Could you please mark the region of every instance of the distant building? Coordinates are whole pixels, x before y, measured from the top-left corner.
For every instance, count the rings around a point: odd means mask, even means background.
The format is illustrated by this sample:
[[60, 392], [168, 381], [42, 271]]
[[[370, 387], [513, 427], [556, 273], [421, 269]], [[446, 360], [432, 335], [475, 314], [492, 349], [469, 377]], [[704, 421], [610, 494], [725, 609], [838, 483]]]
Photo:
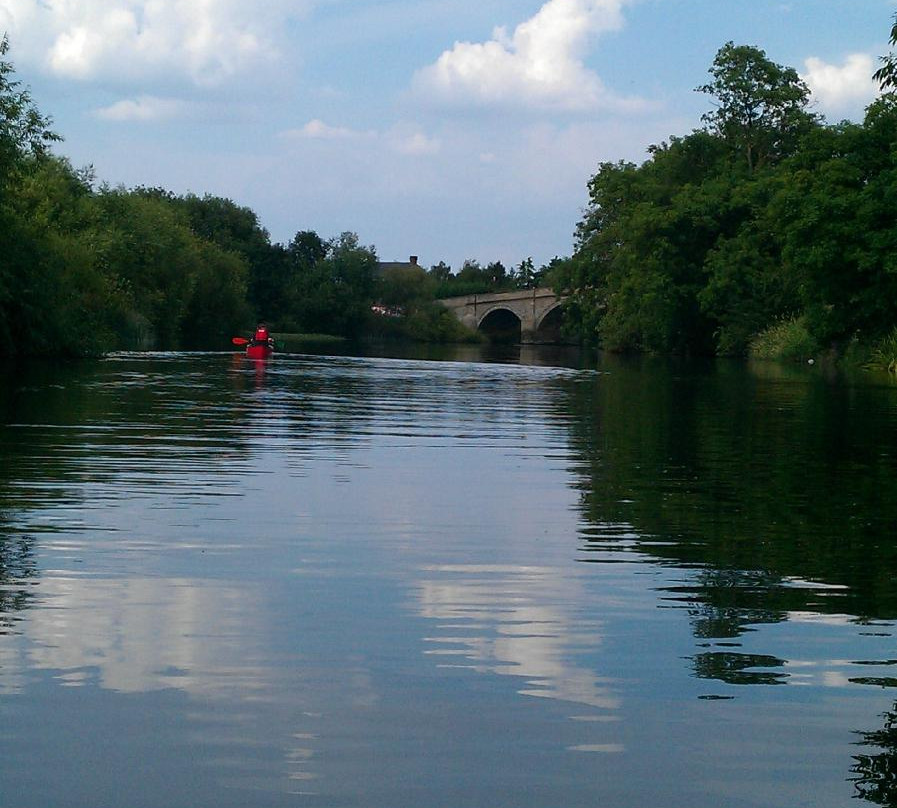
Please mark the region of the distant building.
[[418, 255], [410, 255], [408, 262], [377, 262], [376, 273], [380, 275], [389, 270], [398, 269], [409, 269], [420, 266], [418, 265]]

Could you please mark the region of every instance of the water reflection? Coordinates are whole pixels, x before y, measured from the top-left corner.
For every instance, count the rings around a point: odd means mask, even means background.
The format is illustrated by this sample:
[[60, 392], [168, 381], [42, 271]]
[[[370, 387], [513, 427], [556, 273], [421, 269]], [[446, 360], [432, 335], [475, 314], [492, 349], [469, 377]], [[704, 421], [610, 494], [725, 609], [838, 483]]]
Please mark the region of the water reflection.
[[645, 374], [643, 364], [612, 364], [613, 383], [571, 385], [569, 403], [580, 416], [570, 422], [579, 461], [584, 511], [594, 528], [582, 531], [590, 553], [611, 549], [614, 538], [601, 531], [599, 526], [617, 522], [634, 526], [628, 548], [697, 572], [686, 585], [667, 589], [673, 599], [688, 605], [698, 637], [736, 637], [751, 625], [780, 622], [788, 612], [850, 613], [860, 617], [897, 617], [897, 592], [890, 583], [897, 572], [897, 548], [889, 538], [897, 519], [897, 413], [892, 389], [833, 387], [804, 375], [799, 383], [761, 384], [739, 367], [718, 363], [697, 367], [698, 372], [677, 373], [674, 364]]
[[786, 664], [784, 660], [770, 655], [737, 653], [729, 651], [700, 652], [693, 657], [695, 675], [700, 678], [718, 680], [728, 684], [739, 685], [784, 684], [789, 674], [772, 670], [756, 670], [781, 668]]
[[23, 670], [42, 669], [59, 672], [60, 681], [70, 686], [94, 681], [101, 687], [121, 693], [135, 693], [170, 688], [217, 698], [247, 697], [263, 689], [270, 675], [256, 662], [260, 655], [252, 640], [259, 633], [249, 627], [262, 625], [257, 599], [244, 587], [238, 589], [187, 578], [145, 578], [109, 579], [64, 577], [47, 574], [40, 580], [40, 606], [29, 618], [20, 663]]
[[[0, 458], [11, 471], [0, 482], [0, 687], [8, 713], [1, 772], [22, 782], [23, 760], [43, 747], [42, 725], [66, 734], [88, 710], [127, 737], [118, 713], [150, 716], [148, 734], [161, 739], [149, 756], [167, 778], [193, 753], [205, 792], [172, 804], [291, 804], [285, 795], [319, 793], [319, 805], [418, 806], [445, 794], [453, 804], [492, 805], [498, 794], [514, 805], [739, 804], [842, 804], [839, 786], [877, 804], [893, 804], [893, 713], [886, 713], [883, 729], [862, 732], [859, 755], [852, 734], [893, 702], [897, 495], [897, 409], [894, 389], [833, 386], [802, 371], [747, 371], [740, 365], [603, 358], [595, 372], [501, 363], [529, 361], [520, 356], [455, 356], [451, 362], [286, 355], [258, 367], [241, 356], [119, 356], [84, 370], [39, 378], [0, 394]], [[50, 804], [75, 781], [62, 776], [26, 806]]]
[[878, 752], [871, 752], [855, 755], [851, 773], [856, 792], [856, 796], [878, 805], [887, 806], [897, 806], [897, 703], [894, 708], [883, 714], [884, 724], [881, 729], [858, 733], [863, 739], [859, 742], [862, 746], [876, 748]]
[[[897, 549], [891, 537], [897, 517], [897, 409], [892, 389], [831, 385], [827, 379], [760, 363], [747, 375], [740, 368], [717, 362], [679, 373], [673, 364], [644, 370], [651, 360], [611, 361], [603, 368], [614, 377], [612, 384], [570, 386], [570, 403], [580, 415], [570, 425], [580, 464], [583, 508], [590, 524], [583, 532], [585, 561], [602, 564], [624, 553], [658, 560], [686, 573], [658, 587], [663, 604], [686, 613], [697, 643], [689, 661], [695, 678], [718, 682], [727, 688], [700, 698], [733, 700], [744, 687], [784, 685], [852, 690], [858, 686], [893, 687], [897, 681], [890, 668], [891, 620], [897, 615]], [[882, 753], [855, 756], [855, 796], [880, 804], [894, 805], [893, 713], [887, 713], [884, 730], [862, 733], [865, 744], [883, 747]], [[631, 525], [620, 537], [606, 525]]]
[[584, 619], [571, 611], [568, 604], [558, 599], [558, 591], [569, 593], [576, 583], [552, 568], [467, 565], [455, 565], [429, 568], [434, 578], [420, 582], [418, 590], [421, 615], [436, 622], [440, 632], [425, 639], [436, 647], [426, 653], [446, 659], [439, 664], [470, 668], [475, 671], [520, 677], [527, 685], [518, 691], [522, 695], [562, 700], [610, 711], [619, 707], [619, 697], [613, 691], [610, 681], [599, 677], [592, 669], [576, 664], [577, 655], [594, 655], [602, 643], [601, 621]]
[[4, 532], [0, 515], [0, 574], [0, 635], [17, 632], [16, 624], [21, 620], [20, 613], [28, 607], [35, 594], [34, 587], [39, 575], [31, 537]]

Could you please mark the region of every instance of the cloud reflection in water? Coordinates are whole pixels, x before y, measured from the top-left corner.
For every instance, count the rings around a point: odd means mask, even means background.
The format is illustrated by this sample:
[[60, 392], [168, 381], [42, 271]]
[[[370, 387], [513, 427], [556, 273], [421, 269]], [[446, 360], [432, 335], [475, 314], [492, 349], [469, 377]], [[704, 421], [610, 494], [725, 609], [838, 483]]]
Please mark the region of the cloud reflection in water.
[[558, 593], [567, 592], [572, 584], [559, 570], [550, 567], [490, 565], [445, 565], [425, 568], [430, 577], [418, 584], [419, 607], [421, 615], [436, 622], [440, 632], [424, 639], [434, 647], [426, 653], [438, 656], [463, 658], [468, 662], [439, 663], [470, 668], [477, 671], [521, 677], [527, 682], [519, 694], [572, 702], [603, 710], [617, 710], [620, 706], [620, 699], [611, 689], [610, 682], [575, 661], [576, 655], [593, 652], [602, 642], [600, 622], [577, 615], [569, 605], [577, 600], [559, 600]]

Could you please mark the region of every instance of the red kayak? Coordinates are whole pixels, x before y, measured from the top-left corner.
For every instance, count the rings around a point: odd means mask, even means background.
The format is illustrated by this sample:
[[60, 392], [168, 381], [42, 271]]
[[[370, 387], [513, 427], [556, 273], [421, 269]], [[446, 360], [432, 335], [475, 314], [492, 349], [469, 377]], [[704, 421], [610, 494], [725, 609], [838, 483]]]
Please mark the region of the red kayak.
[[266, 359], [272, 356], [274, 351], [274, 341], [271, 337], [266, 326], [259, 325], [252, 339], [247, 339], [240, 337], [234, 337], [232, 341], [234, 345], [246, 345], [246, 354], [248, 358], [257, 359]]
[[266, 359], [272, 356], [274, 351], [272, 346], [267, 343], [255, 344], [251, 343], [246, 346], [246, 357], [254, 359]]

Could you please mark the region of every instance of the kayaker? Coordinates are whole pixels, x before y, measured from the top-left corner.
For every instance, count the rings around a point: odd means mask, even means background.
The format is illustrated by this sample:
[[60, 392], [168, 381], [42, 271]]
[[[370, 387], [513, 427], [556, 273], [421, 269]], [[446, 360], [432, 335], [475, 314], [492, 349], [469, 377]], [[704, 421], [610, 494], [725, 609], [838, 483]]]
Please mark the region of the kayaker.
[[273, 349], [274, 345], [274, 340], [270, 335], [267, 326], [262, 323], [257, 326], [251, 345], [266, 346]]

